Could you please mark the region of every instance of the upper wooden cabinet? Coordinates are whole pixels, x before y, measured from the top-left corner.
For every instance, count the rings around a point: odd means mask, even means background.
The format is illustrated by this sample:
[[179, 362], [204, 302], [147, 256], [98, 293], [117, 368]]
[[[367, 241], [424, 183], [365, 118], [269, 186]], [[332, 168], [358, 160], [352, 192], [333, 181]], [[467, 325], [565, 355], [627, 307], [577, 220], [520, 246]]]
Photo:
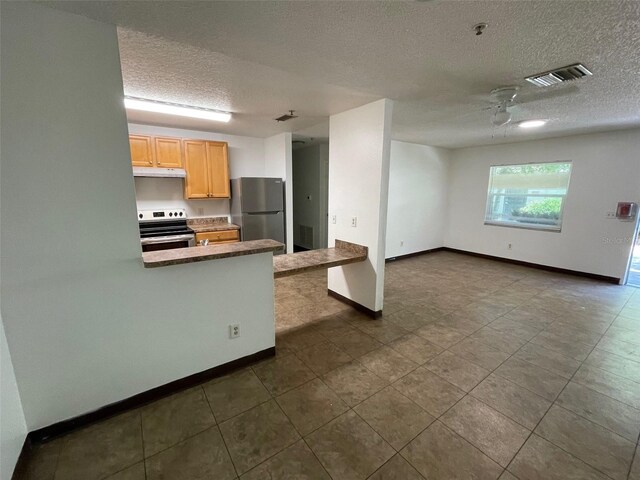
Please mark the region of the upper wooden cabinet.
[[154, 165], [153, 156], [153, 147], [152, 138], [148, 136], [134, 135], [129, 135], [130, 148], [131, 154], [132, 165], [140, 167], [151, 167]]
[[194, 140], [184, 140], [185, 158], [185, 168], [187, 175], [185, 182], [185, 198], [194, 199], [210, 198], [210, 194], [208, 176], [209, 178], [207, 163], [206, 142]]
[[209, 171], [209, 185], [211, 197], [216, 198], [230, 198], [230, 185], [228, 165], [228, 144], [225, 142], [212, 142], [207, 142], [207, 155]]
[[183, 168], [182, 153], [182, 143], [181, 139], [173, 138], [155, 137], [154, 139], [156, 166], [164, 168]]
[[187, 175], [185, 181], [185, 198], [190, 199], [213, 198], [230, 198], [230, 191], [228, 161], [228, 146], [226, 142], [220, 142], [197, 140], [184, 140], [185, 152], [185, 167]]
[[182, 142], [180, 138], [156, 137], [140, 135], [129, 135], [132, 165], [138, 167], [183, 168], [182, 153]]

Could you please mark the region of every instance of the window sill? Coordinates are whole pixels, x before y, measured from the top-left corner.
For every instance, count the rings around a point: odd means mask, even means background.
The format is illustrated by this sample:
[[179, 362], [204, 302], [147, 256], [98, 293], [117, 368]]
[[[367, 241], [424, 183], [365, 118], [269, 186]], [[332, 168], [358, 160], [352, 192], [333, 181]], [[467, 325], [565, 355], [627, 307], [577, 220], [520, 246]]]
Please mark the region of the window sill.
[[494, 226], [512, 228], [532, 230], [549, 232], [556, 233], [561, 233], [561, 227], [558, 227], [546, 225], [526, 224], [522, 223], [510, 222], [485, 221], [483, 225]]

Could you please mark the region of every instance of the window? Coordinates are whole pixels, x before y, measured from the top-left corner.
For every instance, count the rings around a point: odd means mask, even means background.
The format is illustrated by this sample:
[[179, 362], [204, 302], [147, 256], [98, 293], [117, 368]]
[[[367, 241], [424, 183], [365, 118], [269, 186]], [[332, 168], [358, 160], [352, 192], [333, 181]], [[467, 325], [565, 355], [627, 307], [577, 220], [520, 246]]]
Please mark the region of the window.
[[561, 231], [563, 207], [568, 188], [571, 171], [571, 162], [548, 163], [491, 166], [485, 220], [485, 224], [557, 231]]

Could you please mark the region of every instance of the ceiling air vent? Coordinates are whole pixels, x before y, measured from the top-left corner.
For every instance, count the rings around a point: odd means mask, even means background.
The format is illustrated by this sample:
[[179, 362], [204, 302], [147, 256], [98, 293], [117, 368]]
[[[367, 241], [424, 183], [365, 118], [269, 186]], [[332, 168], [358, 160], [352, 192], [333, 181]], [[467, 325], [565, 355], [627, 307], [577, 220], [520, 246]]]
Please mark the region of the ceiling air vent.
[[298, 116], [294, 114], [295, 110], [289, 110], [289, 113], [276, 118], [275, 117], [275, 121], [279, 122], [283, 122], [294, 118], [298, 118]]
[[579, 79], [587, 76], [591, 76], [592, 74], [583, 64], [574, 64], [569, 66], [568, 66], [542, 73], [531, 76], [525, 78], [525, 80], [539, 87], [546, 87], [552, 85]]

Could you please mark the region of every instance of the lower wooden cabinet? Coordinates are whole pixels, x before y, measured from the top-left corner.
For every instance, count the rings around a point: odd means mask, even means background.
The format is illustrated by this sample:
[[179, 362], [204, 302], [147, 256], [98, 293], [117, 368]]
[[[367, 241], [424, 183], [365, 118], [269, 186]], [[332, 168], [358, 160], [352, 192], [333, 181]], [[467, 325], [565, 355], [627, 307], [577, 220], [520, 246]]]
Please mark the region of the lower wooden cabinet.
[[209, 244], [216, 243], [214, 244], [230, 243], [239, 242], [239, 230], [219, 230], [221, 231], [203, 232], [196, 233], [196, 245], [199, 245], [201, 240], [207, 239], [209, 242]]

